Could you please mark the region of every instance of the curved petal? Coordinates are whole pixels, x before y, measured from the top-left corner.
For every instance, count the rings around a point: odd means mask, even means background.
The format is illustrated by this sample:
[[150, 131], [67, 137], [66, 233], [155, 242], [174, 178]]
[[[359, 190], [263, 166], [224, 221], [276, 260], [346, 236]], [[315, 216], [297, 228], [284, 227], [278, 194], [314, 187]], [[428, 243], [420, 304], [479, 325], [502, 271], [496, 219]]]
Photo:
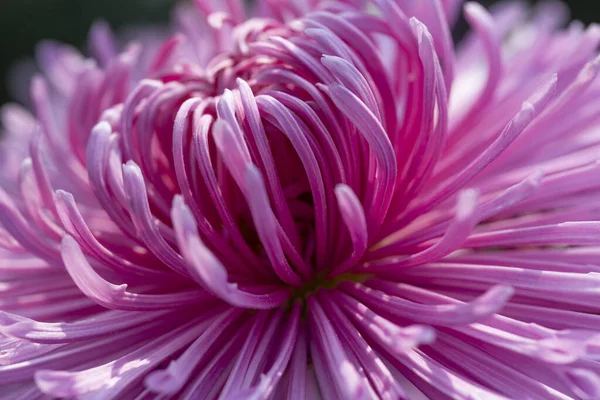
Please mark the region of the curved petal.
[[84, 294], [97, 303], [108, 308], [120, 310], [143, 311], [162, 310], [166, 308], [176, 308], [205, 301], [210, 301], [211, 296], [200, 290], [193, 290], [185, 292], [178, 292], [171, 294], [142, 294], [127, 292], [127, 284], [116, 285], [104, 280], [90, 265], [76, 241], [69, 235], [65, 235], [62, 241], [61, 248], [62, 257], [67, 270], [77, 286]]

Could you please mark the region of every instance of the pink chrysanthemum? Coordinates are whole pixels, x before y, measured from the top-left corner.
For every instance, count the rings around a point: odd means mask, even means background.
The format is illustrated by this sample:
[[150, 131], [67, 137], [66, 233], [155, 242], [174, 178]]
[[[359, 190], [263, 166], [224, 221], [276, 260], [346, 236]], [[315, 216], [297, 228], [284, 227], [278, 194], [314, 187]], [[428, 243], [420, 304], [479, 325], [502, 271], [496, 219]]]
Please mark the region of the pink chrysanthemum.
[[90, 35], [91, 60], [58, 43], [43, 43], [39, 50], [40, 75], [30, 85], [33, 114], [13, 104], [3, 108], [0, 184], [0, 398], [12, 400], [46, 398], [123, 399], [600, 399], [600, 168], [600, 120], [597, 48], [600, 42], [600, 29], [573, 23], [561, 31], [566, 13], [559, 3], [545, 3], [531, 13], [520, 3], [507, 3], [489, 13], [474, 2], [463, 7], [472, 32], [455, 51], [449, 27], [461, 10], [460, 0], [384, 0], [364, 1], [264, 0], [246, 11], [240, 1], [198, 1], [177, 11], [177, 33], [160, 44], [156, 35], [119, 49], [106, 25], [98, 24]]

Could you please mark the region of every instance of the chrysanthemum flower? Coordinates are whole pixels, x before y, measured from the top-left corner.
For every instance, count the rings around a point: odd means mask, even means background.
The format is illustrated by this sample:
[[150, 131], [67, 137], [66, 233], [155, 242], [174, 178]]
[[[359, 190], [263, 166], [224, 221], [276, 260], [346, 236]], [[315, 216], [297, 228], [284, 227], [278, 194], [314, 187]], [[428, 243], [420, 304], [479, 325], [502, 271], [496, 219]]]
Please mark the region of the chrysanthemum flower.
[[[146, 35], [121, 49], [105, 24], [94, 26], [90, 39], [91, 60], [64, 45], [48, 42], [39, 46], [40, 74], [31, 80], [32, 114], [17, 105], [4, 106], [0, 174], [0, 397], [9, 400], [47, 398], [126, 399], [600, 399], [600, 222], [600, 120], [597, 48], [600, 42], [600, 29], [575, 22], [562, 30], [566, 13], [559, 3], [545, 3], [532, 12], [519, 3], [508, 3], [488, 12], [479, 5], [452, 0], [299, 1], [264, 0], [248, 11], [239, 1], [199, 1], [176, 12], [177, 32], [160, 43]], [[462, 9], [472, 31], [455, 51], [449, 28]]]

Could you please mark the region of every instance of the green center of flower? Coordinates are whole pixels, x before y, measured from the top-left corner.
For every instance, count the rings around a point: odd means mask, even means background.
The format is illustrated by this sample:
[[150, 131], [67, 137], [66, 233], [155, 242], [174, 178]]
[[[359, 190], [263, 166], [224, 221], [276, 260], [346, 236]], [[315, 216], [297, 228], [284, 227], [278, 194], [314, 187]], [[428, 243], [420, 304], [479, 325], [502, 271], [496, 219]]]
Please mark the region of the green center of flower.
[[346, 273], [338, 275], [334, 277], [329, 277], [327, 272], [323, 272], [314, 276], [312, 280], [305, 282], [302, 286], [295, 289], [290, 300], [290, 304], [296, 301], [305, 301], [307, 297], [321, 289], [333, 289], [339, 286], [343, 282], [349, 282], [362, 283], [369, 279], [370, 275], [366, 274]]

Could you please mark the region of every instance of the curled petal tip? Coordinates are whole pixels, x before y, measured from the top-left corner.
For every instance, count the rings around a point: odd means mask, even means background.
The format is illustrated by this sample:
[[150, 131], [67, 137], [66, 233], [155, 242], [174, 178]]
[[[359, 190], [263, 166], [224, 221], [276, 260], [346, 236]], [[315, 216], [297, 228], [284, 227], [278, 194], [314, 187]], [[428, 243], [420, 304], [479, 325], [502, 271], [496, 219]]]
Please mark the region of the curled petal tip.
[[70, 196], [68, 195], [73, 196], [70, 193], [62, 189], [58, 189], [54, 191], [55, 196], [62, 198]]
[[491, 22], [491, 17], [486, 9], [482, 5], [477, 2], [471, 1], [467, 1], [464, 5], [465, 18], [473, 18], [471, 17], [480, 18], [485, 18]]
[[457, 207], [457, 211], [456, 215], [457, 219], [463, 220], [468, 218], [474, 215], [476, 208], [479, 195], [477, 189], [468, 189], [460, 192], [458, 198]]
[[307, 28], [303, 31], [308, 37], [313, 38], [319, 36], [323, 31], [324, 33], [324, 29], [320, 28]]
[[128, 161], [122, 165], [123, 174], [125, 179], [130, 178], [142, 178], [142, 173], [140, 168], [137, 164], [137, 163], [131, 160]]
[[147, 388], [154, 392], [165, 394], [174, 394], [179, 391], [181, 387], [184, 382], [179, 381], [176, 374], [173, 373], [168, 369], [173, 368], [174, 364], [172, 362], [167, 369], [163, 370], [154, 371], [147, 376], [144, 382]]
[[529, 114], [538, 114], [548, 103], [555, 95], [558, 81], [558, 74], [553, 74], [551, 78], [545, 83], [526, 101], [524, 103], [522, 107], [522, 112]]
[[109, 122], [105, 121], [102, 121], [98, 123], [92, 128], [92, 133], [97, 133], [108, 134], [112, 133], [112, 128]]
[[515, 291], [513, 287], [506, 285], [498, 285], [493, 287], [487, 292], [472, 303], [473, 309], [476, 314], [483, 315], [491, 315], [501, 311], [501, 310], [514, 294]]
[[173, 198], [172, 204], [172, 208], [179, 208], [186, 207], [185, 202], [182, 195], [178, 194], [176, 194]]
[[420, 40], [424, 33], [428, 31], [426, 25], [422, 23], [419, 19], [415, 17], [411, 17], [410, 20], [410, 24], [414, 32]]
[[327, 54], [322, 54], [320, 59], [322, 64], [326, 66], [333, 65], [336, 59], [339, 59], [339, 57], [334, 56]]
[[224, 26], [226, 22], [233, 22], [231, 15], [225, 12], [214, 12], [207, 16], [207, 21], [210, 26], [215, 29], [220, 29]]
[[246, 80], [240, 77], [237, 77], [236, 80], [235, 80], [238, 87], [241, 86], [248, 86], [249, 89], [249, 86]]
[[436, 338], [436, 332], [433, 327], [424, 325], [413, 325], [400, 329], [395, 335], [394, 342], [393, 344], [396, 351], [405, 352], [413, 349], [421, 345], [428, 345], [433, 343]]
[[34, 75], [31, 80], [31, 92], [33, 97], [43, 96], [47, 95], [47, 83], [44, 77], [40, 75]]
[[40, 370], [35, 372], [34, 376], [35, 382], [40, 391], [48, 395], [61, 397], [70, 395], [68, 388], [69, 385], [63, 382], [69, 382], [71, 376], [68, 372], [58, 371]]

